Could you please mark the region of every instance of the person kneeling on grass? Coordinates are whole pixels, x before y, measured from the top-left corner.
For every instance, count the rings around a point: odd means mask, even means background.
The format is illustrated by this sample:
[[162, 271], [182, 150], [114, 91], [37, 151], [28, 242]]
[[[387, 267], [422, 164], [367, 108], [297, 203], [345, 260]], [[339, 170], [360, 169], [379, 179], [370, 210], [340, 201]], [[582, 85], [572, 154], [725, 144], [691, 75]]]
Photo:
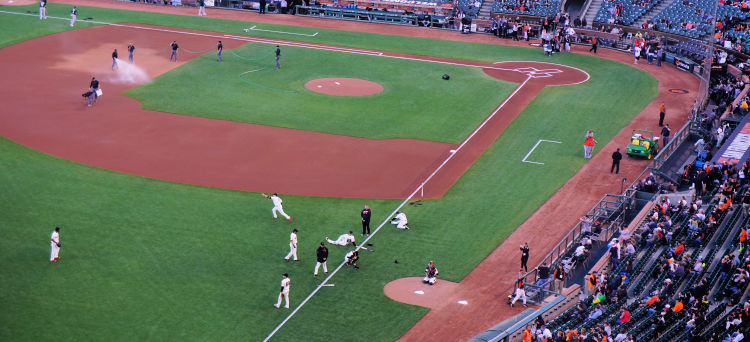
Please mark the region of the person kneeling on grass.
[[359, 269], [359, 268], [356, 264], [359, 258], [359, 254], [358, 251], [354, 250], [349, 252], [348, 252], [345, 257], [345, 265], [349, 266], [353, 266], [354, 270]]
[[390, 223], [395, 225], [399, 229], [409, 229], [408, 225], [406, 224], [408, 223], [406, 215], [402, 212], [396, 212], [396, 215], [390, 221]]
[[423, 283], [429, 284], [430, 285], [434, 285], [436, 281], [436, 278], [439, 272], [435, 266], [433, 261], [430, 261], [425, 270], [425, 276], [423, 279]]

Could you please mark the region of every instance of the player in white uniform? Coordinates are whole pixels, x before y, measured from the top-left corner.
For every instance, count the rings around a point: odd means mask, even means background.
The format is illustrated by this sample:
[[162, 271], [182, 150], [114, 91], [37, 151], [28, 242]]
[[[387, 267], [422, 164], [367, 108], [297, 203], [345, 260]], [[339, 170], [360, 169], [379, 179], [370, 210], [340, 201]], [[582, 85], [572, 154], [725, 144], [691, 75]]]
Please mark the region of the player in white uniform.
[[409, 229], [408, 225], [406, 224], [408, 223], [406, 215], [402, 212], [397, 212], [393, 219], [391, 219], [390, 223], [396, 225], [398, 229]]
[[59, 256], [59, 252], [61, 245], [59, 235], [60, 228], [56, 227], [54, 231], [52, 232], [50, 242], [51, 251], [50, 258], [50, 262], [55, 262], [60, 259]]
[[40, 2], [39, 15], [39, 19], [41, 20], [43, 19], [47, 19], [46, 12], [46, 8], [47, 0], [41, 0]]
[[283, 278], [281, 282], [281, 288], [278, 299], [277, 303], [273, 305], [277, 308], [281, 308], [280, 307], [282, 301], [282, 297], [286, 299], [286, 305], [283, 307], [289, 309], [289, 300], [290, 284], [290, 280], [287, 273], [283, 273]]
[[286, 254], [285, 261], [289, 262], [290, 257], [294, 256], [294, 261], [298, 261], [297, 252], [297, 234], [298, 230], [294, 229], [292, 233], [290, 235], [290, 241], [289, 245], [290, 247], [290, 251], [287, 255]]
[[283, 211], [282, 202], [283, 204], [282, 198], [278, 197], [277, 193], [275, 193], [270, 196], [269, 196], [265, 194], [261, 194], [265, 197], [271, 199], [274, 205], [273, 210], [272, 208], [273, 219], [277, 219], [277, 211], [291, 222], [292, 218]]
[[434, 285], [436, 281], [436, 278], [438, 274], [438, 270], [437, 269], [434, 265], [434, 261], [430, 261], [428, 265], [425, 270], [425, 276], [423, 279], [423, 283], [426, 283], [430, 285]]
[[327, 242], [331, 244], [334, 244], [344, 246], [348, 245], [350, 243], [355, 246], [356, 246], [355, 242], [355, 238], [353, 234], [353, 231], [349, 231], [349, 233], [340, 235], [336, 241], [332, 240], [327, 237], [326, 238]]
[[71, 10], [71, 16], [70, 27], [73, 27], [76, 20], [77, 14], [78, 13], [77, 6], [73, 6], [75, 7]]

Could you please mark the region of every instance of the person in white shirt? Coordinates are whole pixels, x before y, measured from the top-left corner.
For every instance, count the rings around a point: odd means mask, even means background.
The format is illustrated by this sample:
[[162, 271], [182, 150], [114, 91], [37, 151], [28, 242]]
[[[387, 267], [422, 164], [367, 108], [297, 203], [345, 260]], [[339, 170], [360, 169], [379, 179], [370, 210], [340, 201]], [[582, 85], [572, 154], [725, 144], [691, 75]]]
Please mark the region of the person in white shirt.
[[59, 227], [55, 227], [55, 228], [51, 235], [50, 244], [51, 249], [50, 258], [50, 262], [55, 262], [60, 259], [59, 256], [59, 251], [61, 246], [59, 234], [60, 229]]
[[285, 261], [289, 262], [290, 257], [294, 256], [294, 261], [298, 261], [297, 252], [297, 236], [298, 230], [294, 229], [292, 233], [290, 235], [290, 241], [289, 245], [290, 247], [290, 251], [287, 255], [286, 254]]
[[351, 243], [354, 247], [355, 245], [356, 247], [355, 238], [353, 234], [353, 231], [349, 231], [349, 233], [340, 235], [335, 241], [330, 239], [326, 236], [326, 240], [328, 243], [342, 246], [345, 246]]
[[286, 218], [291, 222], [292, 218], [284, 212], [282, 205], [283, 201], [282, 200], [278, 195], [277, 193], [273, 193], [270, 197], [264, 193], [262, 195], [267, 198], [272, 200], [274, 206], [272, 210], [273, 217], [271, 218], [276, 219], [277, 219], [277, 212], [279, 213]]
[[391, 219], [390, 223], [395, 225], [399, 229], [409, 229], [408, 225], [406, 224], [408, 223], [406, 215], [402, 212], [396, 212], [396, 214], [393, 219]]
[[283, 273], [283, 278], [281, 282], [281, 287], [277, 303], [273, 305], [277, 308], [281, 308], [280, 307], [282, 301], [282, 298], [285, 298], [287, 304], [283, 307], [289, 309], [289, 300], [290, 284], [290, 280], [287, 273]]

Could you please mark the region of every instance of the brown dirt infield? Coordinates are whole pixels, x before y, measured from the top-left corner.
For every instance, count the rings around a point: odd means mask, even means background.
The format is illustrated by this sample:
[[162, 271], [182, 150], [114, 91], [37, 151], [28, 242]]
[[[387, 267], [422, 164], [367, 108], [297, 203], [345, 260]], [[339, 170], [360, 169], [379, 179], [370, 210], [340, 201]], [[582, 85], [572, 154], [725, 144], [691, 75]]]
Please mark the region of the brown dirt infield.
[[311, 80], [305, 83], [304, 87], [311, 91], [330, 95], [343, 96], [364, 96], [379, 93], [383, 91], [383, 87], [378, 83], [362, 79], [350, 78], [320, 78]]
[[[574, 223], [605, 194], [619, 192], [619, 177], [626, 177], [630, 183], [643, 169], [648, 162], [627, 158], [622, 161], [619, 175], [608, 174], [610, 162], [609, 154], [627, 138], [633, 128], [644, 128], [658, 131], [658, 106], [663, 101], [667, 106], [666, 120], [674, 129], [684, 124], [697, 90], [698, 81], [696, 77], [667, 65], [661, 68], [643, 63], [633, 66], [631, 54], [600, 48], [598, 57], [619, 61], [650, 73], [659, 81], [659, 95], [626, 127], [609, 144], [596, 147], [597, 154], [541, 207], [466, 277], [460, 283], [444, 306], [431, 310], [401, 337], [402, 341], [464, 341], [499, 322], [518, 313], [521, 309], [512, 309], [503, 304], [504, 291], [510, 288], [519, 263], [508, 256], [518, 256], [518, 244], [529, 240], [531, 247], [529, 265], [535, 265], [569, 230]], [[213, 17], [364, 32], [373, 32], [408, 36], [528, 47], [528, 42], [516, 42], [478, 34], [465, 35], [455, 32], [417, 27], [408, 27], [281, 15], [260, 15], [253, 12], [231, 11], [208, 9], [209, 17]], [[128, 2], [92, 0], [57, 0], [61, 3], [189, 15], [196, 15], [196, 9], [148, 5]], [[58, 121], [36, 120], [40, 135], [35, 140], [50, 140], [46, 135]], [[20, 93], [4, 84], [0, 89], [3, 99], [14, 99]], [[464, 298], [470, 303], [477, 302], [481, 305], [460, 305], [450, 303], [453, 299]], [[686, 95], [671, 94], [667, 90], [672, 88], [680, 88], [691, 92]], [[23, 139], [36, 134], [30, 127], [17, 135]], [[573, 46], [573, 53], [589, 54], [586, 46]], [[61, 103], [78, 103], [68, 96], [64, 96]], [[37, 119], [39, 114], [30, 110], [24, 114]], [[81, 109], [65, 115], [80, 115], [87, 112]], [[18, 59], [35, 57], [24, 52]], [[17, 68], [27, 68], [28, 64], [17, 62]], [[0, 50], [0, 61], [8, 57], [3, 55], [5, 49]], [[30, 99], [20, 105], [34, 104]], [[6, 121], [0, 121], [0, 130], [4, 127]], [[120, 132], [116, 127], [111, 127], [112, 132]], [[13, 82], [13, 87], [19, 86], [19, 82]], [[16, 111], [26, 108], [16, 106]], [[80, 130], [84, 137], [88, 132]]]
[[446, 304], [445, 300], [450, 296], [458, 285], [458, 283], [452, 282], [446, 280], [438, 279], [434, 285], [429, 285], [422, 282], [423, 277], [408, 277], [395, 280], [388, 283], [384, 286], [384, 294], [393, 300], [413, 305], [417, 305], [434, 309]]

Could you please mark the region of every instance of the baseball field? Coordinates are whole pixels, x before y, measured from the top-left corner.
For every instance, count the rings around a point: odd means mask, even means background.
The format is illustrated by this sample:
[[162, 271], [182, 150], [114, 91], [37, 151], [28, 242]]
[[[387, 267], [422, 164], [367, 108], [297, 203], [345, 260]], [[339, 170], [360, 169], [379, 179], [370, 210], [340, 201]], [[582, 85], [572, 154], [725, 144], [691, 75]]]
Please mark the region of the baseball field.
[[[282, 273], [290, 273], [293, 310], [325, 279], [312, 277], [315, 249], [322, 240], [352, 229], [360, 242], [359, 212], [366, 202], [373, 210], [373, 228], [379, 226], [447, 155], [447, 150], [461, 147], [490, 114], [511, 115], [504, 99], [527, 90], [518, 79], [491, 76], [493, 63], [507, 61], [552, 62], [584, 71], [588, 79], [577, 84], [540, 86], [526, 104], [466, 167], [454, 170], [457, 180], [442, 185], [445, 191], [421, 200], [412, 197], [401, 209], [408, 215], [410, 230], [400, 231], [387, 224], [370, 238], [371, 250], [362, 252], [359, 271], [344, 267], [326, 282], [336, 285], [322, 288], [277, 331], [271, 340], [356, 341], [390, 341], [399, 338], [429, 310], [393, 301], [383, 294], [383, 285], [395, 279], [421, 275], [428, 260], [436, 261], [441, 279], [459, 282], [586, 163], [581, 148], [583, 132], [594, 127], [599, 144], [608, 142], [657, 95], [657, 81], [647, 73], [618, 62], [580, 54], [565, 54], [549, 59], [539, 49], [327, 29], [80, 6], [80, 19], [73, 30], [66, 19], [71, 5], [49, 3], [49, 20], [35, 18], [37, 6], [0, 6], [0, 72], [17, 76], [0, 81], [0, 93], [6, 105], [0, 112], [0, 224], [4, 237], [1, 241], [0, 341], [68, 340], [262, 340], [291, 313], [274, 307]], [[103, 81], [104, 97], [90, 109], [79, 99], [92, 74], [107, 77], [112, 46], [123, 50], [137, 36], [136, 65], [141, 58], [155, 77], [144, 84], [110, 86]], [[243, 129], [323, 135], [340, 143], [327, 148], [344, 162], [319, 160], [303, 141], [281, 148], [271, 139], [239, 146], [244, 154], [226, 152], [244, 140], [230, 140]], [[330, 77], [365, 79], [383, 85], [383, 92], [364, 96], [330, 96], [305, 89], [306, 81]], [[367, 166], [367, 176], [344, 175], [347, 157], [346, 146], [371, 146], [394, 141], [405, 143], [397, 151], [359, 150], [386, 161]], [[115, 147], [136, 131], [168, 138], [153, 142], [154, 151]], [[271, 202], [258, 193], [278, 191], [293, 222], [270, 219]], [[61, 226], [61, 262], [48, 263], [48, 237], [54, 227]], [[196, 54], [183, 52], [181, 63], [168, 64], [164, 47], [173, 39]], [[300, 262], [285, 263], [290, 231], [298, 228]], [[168, 142], [205, 140], [217, 142], [193, 148], [206, 154], [191, 155]], [[329, 271], [337, 267], [349, 248], [330, 245]], [[536, 147], [532, 159], [544, 165], [521, 162], [541, 138], [560, 142]], [[282, 69], [269, 68], [276, 43], [282, 48]], [[415, 146], [426, 144], [440, 152], [420, 160]], [[222, 63], [216, 62], [216, 36], [227, 44]], [[378, 174], [407, 174], [397, 181], [380, 180]], [[305, 178], [311, 171], [329, 174], [330, 178]], [[379, 196], [388, 183], [394, 186], [390, 195]], [[268, 31], [242, 31], [254, 24]], [[335, 188], [337, 178], [353, 188]], [[288, 167], [287, 160], [301, 160], [305, 163]], [[210, 137], [221, 125], [233, 125]], [[190, 161], [172, 160], [184, 154]], [[403, 153], [388, 163], [390, 154]], [[450, 82], [439, 78], [450, 73]], [[289, 178], [275, 179], [276, 172]]]

